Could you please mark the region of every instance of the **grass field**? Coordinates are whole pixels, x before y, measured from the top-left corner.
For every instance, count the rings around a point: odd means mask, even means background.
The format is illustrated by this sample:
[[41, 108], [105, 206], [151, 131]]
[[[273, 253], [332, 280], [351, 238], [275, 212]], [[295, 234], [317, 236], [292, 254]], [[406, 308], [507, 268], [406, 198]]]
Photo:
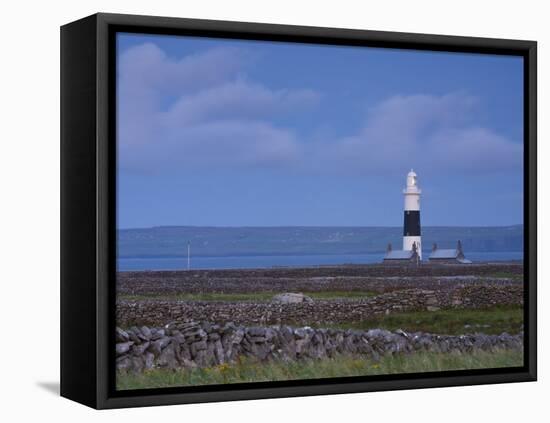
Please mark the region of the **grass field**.
[[518, 281], [519, 280], [523, 280], [523, 274], [522, 274], [500, 271], [501, 272], [496, 272], [488, 274], [487, 277], [499, 279], [510, 279]]
[[523, 355], [522, 351], [500, 350], [493, 352], [478, 351], [466, 354], [452, 353], [419, 353], [389, 357], [384, 357], [378, 361], [343, 356], [338, 358], [313, 361], [275, 362], [258, 362], [244, 361], [234, 364], [225, 364], [209, 368], [185, 369], [179, 370], [155, 369], [139, 373], [118, 372], [117, 377], [117, 390], [218, 384], [305, 379], [391, 374], [489, 368], [514, 367], [523, 365]]
[[[399, 329], [410, 332], [419, 331], [433, 333], [454, 335], [470, 333], [500, 334], [504, 332], [515, 334], [522, 330], [523, 324], [523, 308], [519, 306], [499, 306], [486, 309], [445, 309], [433, 312], [422, 311], [416, 312], [404, 312], [379, 316], [365, 321], [344, 323], [330, 326], [338, 328], [367, 330], [373, 328], [380, 328], [393, 331]], [[319, 325], [323, 327], [327, 325]]]
[[[183, 301], [225, 301], [230, 302], [243, 301], [266, 302], [270, 301], [278, 293], [270, 292], [252, 292], [250, 293], [184, 293], [168, 295], [118, 295], [118, 299], [131, 301], [150, 300]], [[357, 299], [370, 297], [377, 294], [367, 291], [320, 291], [316, 292], [302, 292], [306, 295], [314, 299]]]
[[[399, 329], [409, 332], [424, 332], [440, 334], [455, 335], [473, 333], [498, 334], [505, 332], [515, 334], [523, 330], [523, 306], [496, 306], [491, 308], [481, 309], [443, 309], [436, 311], [397, 312], [386, 315], [373, 316], [372, 318], [360, 321], [354, 321], [339, 323], [322, 322], [310, 323], [310, 326], [320, 328], [351, 329], [366, 330], [377, 328], [393, 331]], [[212, 301], [224, 301], [219, 298], [226, 298], [227, 302], [233, 295], [245, 302], [246, 294], [201, 294], [201, 298], [212, 297]], [[340, 294], [338, 291], [320, 293], [327, 298], [331, 295], [336, 296]], [[292, 321], [283, 321], [282, 324], [293, 326], [304, 326]], [[188, 301], [192, 300], [194, 293], [180, 296]], [[367, 296], [371, 294], [364, 292], [356, 292], [352, 294]], [[135, 326], [141, 326], [140, 322], [136, 322]], [[171, 299], [180, 298], [172, 295]]]

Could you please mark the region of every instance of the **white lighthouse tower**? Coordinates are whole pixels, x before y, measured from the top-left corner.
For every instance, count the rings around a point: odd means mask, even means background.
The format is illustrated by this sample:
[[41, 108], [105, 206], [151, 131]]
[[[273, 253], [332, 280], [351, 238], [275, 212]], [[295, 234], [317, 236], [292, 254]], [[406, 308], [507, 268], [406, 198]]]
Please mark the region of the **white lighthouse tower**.
[[418, 256], [422, 260], [421, 228], [420, 221], [420, 197], [421, 191], [418, 186], [417, 174], [411, 169], [407, 176], [407, 183], [406, 187], [403, 191], [404, 197], [404, 217], [403, 240], [403, 250], [408, 251], [413, 250], [413, 246], [415, 243]]

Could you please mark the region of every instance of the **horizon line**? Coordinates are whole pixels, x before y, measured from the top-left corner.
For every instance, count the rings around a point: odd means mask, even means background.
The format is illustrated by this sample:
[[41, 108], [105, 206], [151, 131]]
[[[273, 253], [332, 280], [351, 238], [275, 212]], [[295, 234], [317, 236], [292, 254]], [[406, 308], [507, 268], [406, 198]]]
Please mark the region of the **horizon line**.
[[[137, 227], [115, 228], [118, 230], [139, 230], [150, 229], [173, 228], [208, 228], [231, 229], [240, 229], [244, 228], [248, 229], [263, 228], [375, 228], [402, 229], [402, 225], [396, 226], [372, 226], [350, 225], [218, 225], [220, 226], [212, 225], [161, 225], [157, 226]], [[516, 223], [518, 224], [498, 225], [423, 225], [422, 228], [505, 228], [519, 226], [524, 226], [524, 223]]]

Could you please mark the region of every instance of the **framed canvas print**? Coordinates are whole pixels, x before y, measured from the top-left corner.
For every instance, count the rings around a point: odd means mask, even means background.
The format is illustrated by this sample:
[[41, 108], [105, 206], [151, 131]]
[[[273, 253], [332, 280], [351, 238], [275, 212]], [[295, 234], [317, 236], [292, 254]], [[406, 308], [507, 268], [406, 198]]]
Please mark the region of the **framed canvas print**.
[[96, 408], [105, 408], [525, 381], [536, 381], [536, 42], [106, 14], [97, 14], [61, 27], [61, 190], [61, 395]]

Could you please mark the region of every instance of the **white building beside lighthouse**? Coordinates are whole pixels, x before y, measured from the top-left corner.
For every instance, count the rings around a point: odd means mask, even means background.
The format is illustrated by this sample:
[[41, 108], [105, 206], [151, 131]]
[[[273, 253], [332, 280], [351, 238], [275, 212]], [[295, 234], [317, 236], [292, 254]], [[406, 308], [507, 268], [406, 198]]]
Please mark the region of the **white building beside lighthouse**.
[[[407, 176], [405, 189], [403, 190], [404, 200], [403, 246], [403, 250], [393, 250], [391, 243], [387, 245], [387, 250], [383, 260], [386, 264], [409, 264], [414, 263], [418, 265], [422, 259], [422, 245], [420, 215], [420, 199], [421, 191], [418, 184], [417, 174], [411, 169]], [[435, 243], [433, 244], [432, 251], [429, 257], [429, 263], [450, 264], [468, 264], [472, 262], [464, 257], [464, 254], [461, 241], [459, 240], [455, 249], [439, 249]]]

